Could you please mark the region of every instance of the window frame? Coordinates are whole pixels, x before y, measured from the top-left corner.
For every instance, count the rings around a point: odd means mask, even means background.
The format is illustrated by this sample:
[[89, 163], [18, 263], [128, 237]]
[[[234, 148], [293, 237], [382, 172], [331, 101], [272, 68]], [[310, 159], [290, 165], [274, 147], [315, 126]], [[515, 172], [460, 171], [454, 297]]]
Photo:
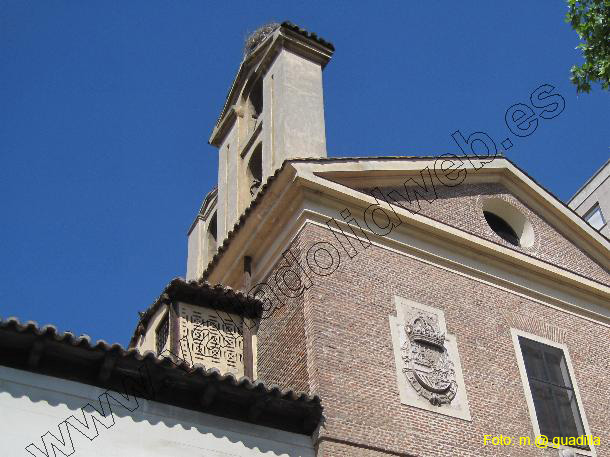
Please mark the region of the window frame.
[[[598, 202], [594, 203], [590, 208], [583, 216], [583, 218], [587, 224], [589, 224], [593, 229], [597, 231], [601, 231], [607, 224], [607, 222], [605, 218], [602, 210]], [[602, 224], [599, 228], [597, 228], [591, 224], [590, 220], [596, 212], [599, 212]]]
[[[590, 430], [581, 396], [576, 379], [576, 374], [574, 370], [568, 349], [566, 345], [523, 331], [511, 327], [511, 333], [521, 379], [527, 405], [534, 434], [532, 438], [532, 443], [534, 438], [541, 434], [530, 385], [520, 344], [519, 337], [525, 338], [540, 343], [559, 349], [563, 352], [571, 384], [575, 395], [585, 434], [592, 435]], [[583, 449], [569, 446], [559, 446], [559, 449], [569, 449], [573, 451], [578, 455], [593, 457], [597, 456], [596, 450], [594, 444], [589, 444], [590, 450]], [[549, 442], [549, 448], [554, 448], [553, 442]]]

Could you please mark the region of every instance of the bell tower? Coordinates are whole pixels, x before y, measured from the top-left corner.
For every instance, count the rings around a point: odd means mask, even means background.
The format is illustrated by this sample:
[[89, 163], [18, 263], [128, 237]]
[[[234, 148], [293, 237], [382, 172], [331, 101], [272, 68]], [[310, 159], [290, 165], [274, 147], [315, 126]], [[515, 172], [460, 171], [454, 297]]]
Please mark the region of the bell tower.
[[327, 157], [326, 147], [323, 96], [322, 71], [332, 56], [335, 47], [323, 39], [288, 22], [264, 25], [246, 39], [243, 59], [208, 143], [219, 149], [218, 186], [206, 198], [189, 232], [189, 256], [187, 264], [187, 279], [198, 279], [240, 216], [254, 198], [262, 185], [282, 164], [286, 159]]

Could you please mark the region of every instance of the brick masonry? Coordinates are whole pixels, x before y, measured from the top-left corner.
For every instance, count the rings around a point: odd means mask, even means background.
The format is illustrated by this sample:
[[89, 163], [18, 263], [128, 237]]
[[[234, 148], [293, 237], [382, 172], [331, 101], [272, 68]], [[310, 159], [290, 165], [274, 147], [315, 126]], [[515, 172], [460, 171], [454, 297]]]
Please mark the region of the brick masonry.
[[[508, 192], [506, 188], [498, 183], [470, 184], [464, 183], [455, 187], [449, 187], [437, 184], [435, 188], [438, 198], [430, 203], [420, 198], [421, 209], [420, 214], [425, 215], [431, 218], [504, 246], [558, 266], [570, 271], [605, 284], [610, 285], [610, 273], [563, 236], [557, 230], [521, 201]], [[530, 248], [517, 247], [507, 242], [495, 234], [491, 229], [483, 216], [482, 203], [484, 198], [494, 197], [503, 199], [522, 211], [532, 224], [536, 239], [534, 246]], [[387, 195], [390, 191], [395, 190], [401, 195], [406, 196], [405, 188], [382, 188], [383, 193]], [[370, 189], [358, 189], [369, 194]]]
[[[289, 388], [305, 392], [310, 391], [307, 368], [306, 345], [304, 315], [304, 296], [296, 298], [283, 298], [286, 304], [273, 309], [271, 313], [264, 312], [265, 318], [260, 323], [257, 333], [258, 340], [257, 371], [258, 377], [268, 383], [276, 384], [284, 388]], [[265, 279], [274, 287], [274, 277]], [[298, 252], [297, 245], [293, 245], [291, 251]], [[281, 261], [272, 272], [272, 274], [281, 266]]]
[[[610, 375], [610, 329], [511, 293], [372, 245], [350, 260], [341, 249], [341, 265], [334, 273], [326, 277], [311, 275], [314, 285], [306, 291], [301, 299], [293, 299], [273, 317], [262, 322], [259, 332], [258, 374], [262, 380], [321, 395], [324, 407], [324, 422], [316, 438], [319, 456], [380, 456], [384, 455], [451, 456], [557, 456], [557, 450], [517, 446], [509, 447], [483, 446], [483, 435], [534, 436], [510, 332], [513, 327], [565, 344], [568, 348], [574, 367], [573, 377], [577, 381], [592, 434], [601, 438], [602, 445], [597, 448], [598, 457], [610, 456], [610, 397], [606, 386]], [[400, 403], [388, 316], [395, 313], [394, 294], [441, 309], [445, 312], [448, 331], [456, 336], [472, 418], [470, 422], [410, 407]], [[319, 241], [331, 242], [340, 249], [337, 241], [328, 230], [308, 223], [290, 247], [297, 256]], [[539, 225], [536, 232], [557, 245], [566, 245], [554, 232]], [[471, 230], [481, 230], [479, 222], [469, 221]], [[552, 256], [552, 250], [541, 247], [541, 251]]]

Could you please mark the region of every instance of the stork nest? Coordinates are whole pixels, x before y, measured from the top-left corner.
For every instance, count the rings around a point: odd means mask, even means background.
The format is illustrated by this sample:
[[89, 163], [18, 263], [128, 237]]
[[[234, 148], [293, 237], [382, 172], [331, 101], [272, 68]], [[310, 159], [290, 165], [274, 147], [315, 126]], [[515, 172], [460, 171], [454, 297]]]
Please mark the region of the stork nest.
[[251, 53], [254, 49], [277, 29], [281, 25], [275, 22], [271, 22], [260, 27], [248, 36], [245, 41], [244, 52], [244, 57]]

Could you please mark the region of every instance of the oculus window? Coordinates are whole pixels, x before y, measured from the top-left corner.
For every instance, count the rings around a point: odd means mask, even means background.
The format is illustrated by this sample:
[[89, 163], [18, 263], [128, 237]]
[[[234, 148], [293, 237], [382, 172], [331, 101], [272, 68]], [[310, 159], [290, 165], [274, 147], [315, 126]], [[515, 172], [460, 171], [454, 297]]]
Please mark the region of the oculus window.
[[588, 222], [591, 226], [597, 230], [601, 229], [606, 223], [601, 210], [599, 204], [595, 204], [584, 216], [585, 221]]
[[[563, 350], [519, 335], [518, 340], [521, 351], [541, 435], [546, 435], [550, 441], [554, 438], [576, 438], [586, 434], [576, 395]], [[589, 446], [584, 445], [576, 447], [589, 450]]]
[[169, 323], [168, 314], [166, 314], [159, 325], [156, 330], [156, 348], [157, 354], [161, 354], [166, 344], [168, 338], [169, 330]]
[[488, 224], [493, 231], [500, 237], [509, 243], [516, 246], [520, 246], [519, 237], [516, 232], [506, 220], [490, 211], [484, 211], [484, 216]]

